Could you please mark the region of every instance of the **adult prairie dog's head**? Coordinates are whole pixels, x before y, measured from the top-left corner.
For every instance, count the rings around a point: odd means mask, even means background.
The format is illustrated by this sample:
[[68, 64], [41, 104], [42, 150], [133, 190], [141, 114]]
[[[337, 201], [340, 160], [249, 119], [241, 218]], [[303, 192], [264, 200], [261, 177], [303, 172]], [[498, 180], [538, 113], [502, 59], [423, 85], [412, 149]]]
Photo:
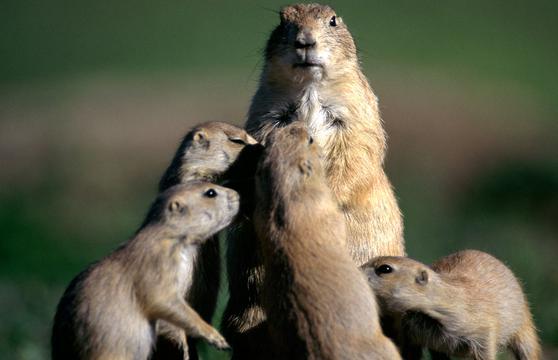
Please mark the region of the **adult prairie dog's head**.
[[237, 158], [241, 152], [246, 146], [254, 145], [258, 142], [244, 130], [233, 125], [222, 122], [209, 122], [195, 127], [184, 137], [171, 163], [159, 183], [159, 190], [162, 191], [171, 186], [193, 180], [206, 181], [214, 180], [226, 171]]
[[272, 81], [293, 81], [297, 82], [316, 81], [327, 78], [334, 78], [358, 65], [356, 47], [353, 39], [348, 29], [343, 21], [332, 8], [326, 5], [314, 4], [295, 4], [283, 8], [280, 12], [280, 23], [271, 34], [266, 47], [266, 70]]
[[185, 238], [192, 243], [198, 243], [208, 238], [230, 224], [238, 212], [239, 208], [239, 195], [233, 190], [206, 182], [194, 182], [183, 185], [173, 186], [159, 195], [151, 207], [143, 227], [152, 226], [160, 227], [160, 233], [167, 238]]
[[414, 260], [405, 257], [387, 256], [382, 256], [373, 259], [360, 267], [367, 277], [369, 283], [374, 292], [383, 311], [390, 313], [403, 313], [410, 310], [419, 310], [423, 303], [428, 301], [432, 294], [440, 282], [439, 275], [426, 265]]

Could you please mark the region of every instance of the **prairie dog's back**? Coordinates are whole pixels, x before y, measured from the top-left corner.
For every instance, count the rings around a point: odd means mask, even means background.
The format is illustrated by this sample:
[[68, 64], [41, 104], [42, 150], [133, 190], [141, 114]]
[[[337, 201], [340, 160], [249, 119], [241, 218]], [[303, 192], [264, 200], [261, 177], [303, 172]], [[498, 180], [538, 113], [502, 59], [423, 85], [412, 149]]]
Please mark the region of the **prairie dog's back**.
[[484, 252], [473, 250], [464, 250], [442, 258], [431, 265], [432, 269], [438, 273], [450, 283], [462, 288], [466, 297], [463, 301], [471, 304], [471, 314], [478, 314], [479, 321], [493, 319], [501, 330], [499, 334], [500, 340], [508, 339], [524, 323], [526, 316], [530, 317], [530, 313], [525, 296], [517, 279], [510, 269], [499, 260]]
[[391, 342], [384, 337], [379, 326], [376, 304], [364, 277], [358, 270], [345, 247], [345, 222], [328, 188], [321, 162], [319, 148], [301, 124], [292, 124], [285, 128], [277, 130], [270, 138], [259, 167], [256, 181], [257, 205], [254, 222], [262, 246], [266, 278], [264, 285], [264, 303], [268, 316], [272, 337], [280, 340], [277, 348], [291, 350], [283, 356], [314, 359], [362, 359], [389, 354], [397, 359], [397, 352]]

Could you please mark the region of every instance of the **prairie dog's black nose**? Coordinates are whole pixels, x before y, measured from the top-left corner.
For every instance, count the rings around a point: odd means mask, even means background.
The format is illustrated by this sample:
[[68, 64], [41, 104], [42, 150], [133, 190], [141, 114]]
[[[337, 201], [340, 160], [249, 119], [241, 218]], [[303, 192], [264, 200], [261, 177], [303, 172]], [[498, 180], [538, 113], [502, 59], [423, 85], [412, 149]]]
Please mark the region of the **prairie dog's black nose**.
[[309, 32], [305, 31], [301, 31], [297, 36], [294, 44], [296, 49], [310, 48], [311, 47], [315, 46], [316, 42], [316, 40], [314, 36]]

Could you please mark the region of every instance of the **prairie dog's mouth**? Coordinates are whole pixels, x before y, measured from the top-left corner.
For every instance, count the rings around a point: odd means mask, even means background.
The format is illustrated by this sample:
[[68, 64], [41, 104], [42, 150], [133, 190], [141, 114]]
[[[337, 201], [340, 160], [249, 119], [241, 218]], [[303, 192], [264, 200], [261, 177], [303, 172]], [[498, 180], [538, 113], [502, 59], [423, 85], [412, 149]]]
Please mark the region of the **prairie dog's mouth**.
[[293, 67], [296, 68], [306, 68], [319, 67], [323, 67], [323, 65], [318, 63], [308, 62], [299, 62], [301, 63], [297, 63], [293, 64]]

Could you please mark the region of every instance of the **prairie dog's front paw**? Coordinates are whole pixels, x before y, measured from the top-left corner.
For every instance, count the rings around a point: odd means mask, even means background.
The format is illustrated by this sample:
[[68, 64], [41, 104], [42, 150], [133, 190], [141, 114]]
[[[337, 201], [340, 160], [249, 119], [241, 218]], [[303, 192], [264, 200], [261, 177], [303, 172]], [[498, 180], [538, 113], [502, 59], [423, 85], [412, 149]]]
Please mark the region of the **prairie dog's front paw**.
[[207, 340], [208, 342], [213, 345], [220, 350], [228, 350], [232, 348], [230, 346], [224, 338], [217, 330], [214, 330], [208, 335]]

